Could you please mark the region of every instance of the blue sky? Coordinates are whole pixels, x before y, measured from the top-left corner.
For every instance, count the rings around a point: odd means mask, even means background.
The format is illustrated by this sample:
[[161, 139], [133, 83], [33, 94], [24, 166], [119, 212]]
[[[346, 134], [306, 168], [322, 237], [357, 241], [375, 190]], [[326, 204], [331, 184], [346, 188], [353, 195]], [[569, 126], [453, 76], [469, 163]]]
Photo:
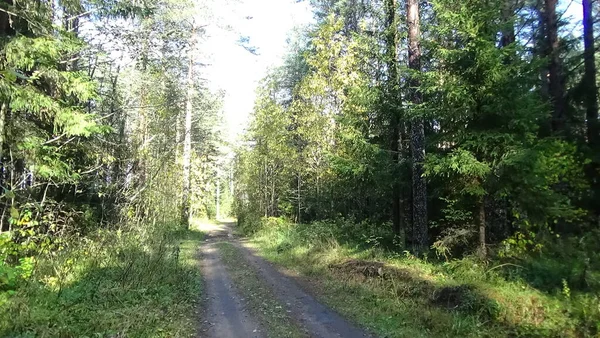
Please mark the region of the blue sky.
[[564, 16], [569, 19], [571, 23], [570, 27], [573, 32], [573, 35], [577, 37], [581, 36], [582, 30], [582, 14], [583, 10], [582, 7], [581, 0], [563, 0], [559, 2], [559, 10], [565, 11]]
[[[247, 125], [249, 116], [253, 107], [258, 81], [266, 75], [269, 68], [275, 67], [281, 63], [286, 50], [286, 40], [293, 28], [309, 24], [313, 21], [312, 13], [308, 1], [284, 0], [212, 0], [213, 16], [207, 29], [207, 36], [201, 48], [204, 54], [202, 62], [211, 64], [201, 70], [203, 78], [210, 79], [210, 85], [213, 90], [222, 89], [226, 93], [224, 107], [226, 131], [229, 140], [234, 141]], [[582, 9], [580, 0], [561, 0], [558, 7], [571, 22], [573, 36], [580, 36]], [[258, 55], [253, 55], [238, 44], [239, 36], [247, 36], [251, 45], [257, 48]], [[212, 1], [204, 0], [204, 6]]]

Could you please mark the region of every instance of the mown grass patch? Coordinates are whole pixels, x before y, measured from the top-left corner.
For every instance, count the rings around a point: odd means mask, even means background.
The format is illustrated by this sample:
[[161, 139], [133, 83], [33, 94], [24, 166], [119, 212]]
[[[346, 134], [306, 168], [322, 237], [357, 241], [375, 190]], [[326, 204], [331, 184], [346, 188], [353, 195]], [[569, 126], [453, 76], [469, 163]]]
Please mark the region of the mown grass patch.
[[260, 322], [265, 329], [268, 337], [288, 337], [293, 338], [306, 336], [290, 317], [286, 312], [285, 307], [275, 299], [271, 289], [264, 282], [255, 270], [247, 263], [239, 249], [229, 243], [222, 242], [217, 244], [218, 249], [230, 275], [237, 289], [246, 300], [252, 312]]
[[108, 231], [99, 232], [76, 244], [45, 256], [39, 260], [32, 276], [26, 280], [22, 280], [14, 289], [2, 291], [0, 306], [0, 336], [13, 337], [189, 337], [195, 335], [198, 321], [195, 308], [201, 292], [201, 280], [197, 263], [196, 249], [202, 239], [202, 234], [195, 231], [176, 231], [166, 228], [151, 233]]
[[336, 310], [383, 337], [489, 337], [512, 336], [547, 337], [591, 337], [597, 335], [600, 322], [598, 297], [591, 293], [565, 294], [569, 291], [554, 293], [543, 292], [533, 287], [525, 280], [503, 276], [498, 271], [473, 259], [465, 259], [446, 262], [429, 262], [419, 259], [407, 253], [395, 254], [378, 247], [371, 247], [350, 241], [338, 241], [335, 236], [324, 233], [306, 234], [311, 231], [310, 225], [294, 225], [279, 221], [271, 223], [253, 235], [253, 242], [263, 256], [269, 260], [293, 270], [307, 277], [321, 299]]

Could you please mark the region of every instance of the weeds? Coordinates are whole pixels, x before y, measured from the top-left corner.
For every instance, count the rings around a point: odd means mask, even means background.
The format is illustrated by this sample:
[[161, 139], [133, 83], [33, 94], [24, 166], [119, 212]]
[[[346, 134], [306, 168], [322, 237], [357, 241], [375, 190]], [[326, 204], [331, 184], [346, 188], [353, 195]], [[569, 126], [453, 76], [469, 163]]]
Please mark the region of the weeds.
[[175, 231], [173, 227], [165, 226], [151, 232], [140, 232], [100, 231], [57, 251], [41, 256], [29, 278], [22, 278], [8, 290], [0, 291], [0, 336], [15, 337], [117, 337], [178, 337], [193, 336], [195, 332], [194, 308], [200, 292], [200, 278], [196, 264], [195, 252], [202, 234], [191, 231]]
[[[497, 262], [493, 264], [481, 262], [474, 258], [467, 258], [445, 262], [425, 261], [410, 255], [403, 255], [379, 245], [367, 245], [364, 238], [353, 236], [348, 224], [344, 233], [339, 234], [324, 222], [314, 225], [295, 225], [280, 221], [264, 221], [263, 227], [253, 235], [254, 243], [266, 258], [308, 276], [321, 298], [332, 307], [383, 337], [474, 337], [529, 336], [593, 337], [597, 335], [600, 323], [600, 301], [595, 293], [574, 290], [569, 283], [558, 280], [558, 288], [543, 290], [532, 287], [529, 268], [536, 262], [524, 261], [519, 264]], [[595, 274], [587, 271], [589, 281]]]

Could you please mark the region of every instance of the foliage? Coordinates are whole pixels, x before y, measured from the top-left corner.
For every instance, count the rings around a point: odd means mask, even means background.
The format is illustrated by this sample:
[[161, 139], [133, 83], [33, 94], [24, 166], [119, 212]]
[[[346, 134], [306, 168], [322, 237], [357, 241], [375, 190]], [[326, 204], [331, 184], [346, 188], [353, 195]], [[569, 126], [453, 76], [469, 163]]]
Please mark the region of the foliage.
[[[394, 233], [385, 228], [383, 241], [401, 243], [401, 250], [415, 245], [413, 173], [419, 167], [411, 155], [411, 125], [418, 119], [424, 118], [426, 143], [424, 176], [427, 180], [427, 216], [433, 240], [429, 243], [440, 256], [457, 257], [478, 251], [483, 259], [488, 252], [516, 256], [541, 250], [543, 233], [582, 234], [595, 225], [597, 214], [592, 204], [596, 176], [590, 172], [593, 155], [587, 153], [583, 126], [569, 128], [568, 133], [548, 133], [554, 103], [564, 98], [552, 98], [547, 87], [549, 68], [544, 24], [531, 19], [545, 12], [543, 6], [519, 0], [516, 5], [494, 2], [437, 0], [420, 6], [422, 23], [421, 49], [418, 69], [407, 69], [406, 50], [401, 42], [408, 32], [401, 19], [403, 3], [392, 1], [384, 5], [376, 2], [312, 1], [318, 22], [296, 38], [302, 46], [294, 45], [283, 66], [270, 73], [260, 85], [250, 128], [245, 135], [245, 143], [238, 148], [236, 164], [236, 213], [244, 230], [256, 229], [261, 217], [283, 217], [318, 228], [321, 221], [334, 220], [333, 231], [345, 229], [336, 219], [350, 219], [388, 228], [390, 221], [395, 222]], [[565, 97], [573, 118], [582, 111], [576, 102]], [[558, 76], [578, 82], [570, 72]], [[578, 46], [569, 45], [560, 48], [577, 50]]]
[[212, 93], [202, 85], [198, 76], [187, 81], [181, 74], [187, 74], [192, 37], [189, 21], [197, 9], [185, 0], [137, 1], [106, 0], [44, 2], [25, 0], [5, 2], [0, 13], [0, 255], [0, 336], [184, 336], [193, 334], [192, 309], [200, 289], [192, 252], [198, 238], [179, 244], [185, 234], [178, 232], [177, 210], [181, 205], [180, 159], [182, 116], [187, 89], [194, 93], [190, 98], [194, 113], [193, 137], [194, 185], [209, 188], [193, 197], [196, 210], [211, 202], [214, 171], [223, 164], [217, 164], [222, 93]]
[[199, 239], [197, 233], [174, 232], [172, 226], [164, 225], [150, 233], [113, 231], [99, 231], [80, 241], [70, 241], [68, 247], [39, 256], [35, 261], [31, 258], [25, 258], [14, 268], [2, 265], [3, 276], [10, 276], [10, 269], [18, 273], [20, 278], [11, 285], [2, 281], [0, 335], [13, 337], [42, 336], [75, 336], [114, 335], [167, 337], [191, 335], [196, 328], [193, 313], [200, 286], [195, 250]]
[[[402, 337], [408, 334], [420, 337], [443, 336], [470, 336], [477, 337], [522, 336], [540, 337], [555, 336], [593, 336], [597, 334], [598, 306], [597, 285], [587, 291], [578, 288], [569, 275], [576, 276], [581, 270], [570, 274], [563, 270], [580, 260], [571, 254], [584, 254], [587, 250], [580, 246], [552, 247], [541, 261], [539, 254], [523, 255], [515, 264], [505, 261], [495, 261], [484, 264], [471, 257], [440, 262], [433, 260], [421, 260], [413, 256], [364, 245], [361, 239], [349, 239], [342, 233], [333, 234], [320, 224], [310, 225], [293, 224], [282, 219], [265, 219], [260, 230], [253, 235], [253, 241], [263, 255], [270, 260], [305, 275], [321, 300], [382, 336]], [[375, 276], [366, 274], [365, 264], [382, 264], [381, 273]], [[539, 285], [557, 285], [549, 290], [539, 290]], [[597, 267], [590, 268], [588, 278], [598, 273]], [[536, 276], [544, 276], [544, 281], [536, 280]], [[316, 235], [307, 240], [311, 233]]]

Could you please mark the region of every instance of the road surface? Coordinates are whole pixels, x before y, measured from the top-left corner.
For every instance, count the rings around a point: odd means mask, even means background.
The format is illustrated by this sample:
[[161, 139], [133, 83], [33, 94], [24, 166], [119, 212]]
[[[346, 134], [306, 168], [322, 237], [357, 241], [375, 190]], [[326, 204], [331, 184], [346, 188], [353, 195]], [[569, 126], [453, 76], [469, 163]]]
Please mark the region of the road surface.
[[233, 234], [234, 223], [221, 223], [217, 224], [201, 224], [199, 229], [206, 234], [206, 240], [200, 250], [202, 275], [204, 279], [204, 296], [206, 300], [206, 307], [199, 336], [215, 338], [254, 337], [268, 337], [272, 336], [258, 320], [252, 316], [252, 311], [246, 303], [245, 289], [234, 284], [221, 258], [216, 244], [220, 242], [230, 243], [240, 250], [240, 259], [245, 260], [251, 268], [256, 271], [266, 286], [270, 288], [274, 297], [299, 327], [299, 331], [306, 337], [327, 338], [333, 337], [356, 338], [369, 336], [366, 332], [347, 321], [335, 312], [319, 302], [296, 282], [293, 276], [288, 275], [257, 255], [254, 250]]

